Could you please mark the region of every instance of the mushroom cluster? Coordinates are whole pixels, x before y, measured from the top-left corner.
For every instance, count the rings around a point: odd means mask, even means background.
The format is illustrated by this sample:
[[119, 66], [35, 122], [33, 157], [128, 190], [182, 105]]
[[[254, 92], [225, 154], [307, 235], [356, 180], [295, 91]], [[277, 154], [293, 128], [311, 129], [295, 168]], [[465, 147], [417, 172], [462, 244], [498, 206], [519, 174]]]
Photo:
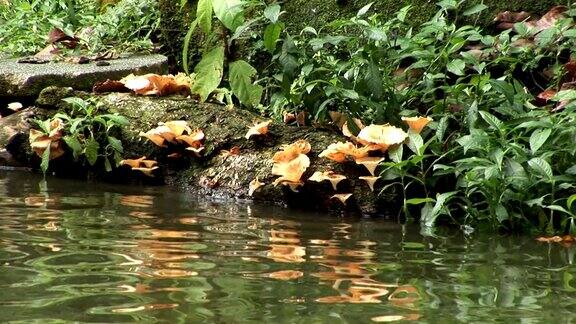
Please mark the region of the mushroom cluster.
[[65, 151], [64, 150], [63, 143], [61, 139], [63, 135], [63, 130], [64, 126], [62, 120], [58, 118], [52, 119], [47, 128], [47, 133], [34, 129], [30, 129], [29, 134], [29, 140], [32, 150], [40, 157], [42, 157], [46, 150], [49, 149], [49, 160], [57, 158], [63, 155]]
[[124, 166], [122, 165], [130, 166], [133, 171], [137, 171], [141, 172], [146, 175], [152, 177], [153, 175], [153, 171], [159, 168], [157, 165], [157, 161], [153, 160], [147, 160], [145, 155], [140, 158], [136, 159], [125, 159], [120, 161], [119, 165]]
[[256, 123], [253, 126], [249, 127], [249, 129], [245, 136], [246, 139], [250, 139], [253, 136], [266, 135], [268, 132], [268, 127], [271, 122], [272, 121], [266, 121], [262, 122]]
[[301, 180], [303, 174], [310, 165], [310, 160], [307, 155], [311, 149], [310, 143], [305, 140], [299, 140], [291, 144], [283, 146], [280, 151], [275, 154], [272, 159], [274, 163], [272, 169], [272, 175], [281, 176], [274, 181], [275, 186], [279, 184], [289, 186], [294, 191], [304, 183]]
[[186, 150], [194, 152], [198, 157], [204, 149], [203, 142], [205, 138], [203, 131], [199, 129], [193, 130], [189, 127], [186, 121], [180, 120], [175, 121], [161, 122], [157, 127], [147, 132], [142, 132], [138, 135], [145, 137], [158, 146], [163, 147], [167, 147], [167, 143], [178, 144], [183, 144], [187, 145]]
[[[385, 159], [381, 154], [392, 148], [405, 143], [409, 136], [409, 133], [419, 134], [425, 126], [433, 120], [429, 117], [403, 117], [402, 120], [410, 127], [407, 133], [403, 129], [388, 124], [382, 125], [372, 124], [368, 126], [364, 126], [360, 120], [347, 118], [340, 113], [332, 112], [331, 116], [335, 124], [342, 128], [342, 133], [351, 140], [347, 142], [340, 142], [331, 144], [318, 156], [326, 158], [338, 163], [344, 163], [351, 160], [360, 165], [364, 166], [370, 174], [370, 176], [362, 176], [358, 178], [366, 182], [372, 191], [374, 191], [374, 185], [379, 178], [375, 173], [377, 166]], [[347, 125], [351, 120], [359, 130], [358, 135], [354, 136]], [[332, 196], [344, 202], [351, 197], [347, 194], [341, 194]]]
[[148, 95], [164, 96], [172, 94], [190, 94], [191, 79], [183, 73], [180, 73], [175, 76], [171, 75], [167, 75], [149, 74], [137, 76], [132, 73], [119, 81], [127, 88], [131, 90], [136, 94], [150, 96]]

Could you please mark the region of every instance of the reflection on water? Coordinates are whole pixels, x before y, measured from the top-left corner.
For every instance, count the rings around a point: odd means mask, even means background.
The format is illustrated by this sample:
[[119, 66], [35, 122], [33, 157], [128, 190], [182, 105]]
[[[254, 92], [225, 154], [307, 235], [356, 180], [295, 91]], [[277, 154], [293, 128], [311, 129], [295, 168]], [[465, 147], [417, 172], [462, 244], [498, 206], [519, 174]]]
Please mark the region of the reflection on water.
[[117, 187], [49, 179], [47, 183], [32, 175], [19, 173], [0, 173], [0, 322], [46, 320], [101, 322], [165, 322], [242, 323], [247, 322], [342, 323], [407, 321], [452, 322], [520, 321], [525, 322], [575, 322], [576, 296], [574, 248], [536, 243], [533, 239], [524, 237], [464, 237], [460, 234], [447, 232], [434, 237], [421, 237], [416, 227], [403, 227], [379, 220], [336, 218], [313, 214], [294, 214], [277, 208], [249, 205], [200, 202], [189, 195], [158, 188]]

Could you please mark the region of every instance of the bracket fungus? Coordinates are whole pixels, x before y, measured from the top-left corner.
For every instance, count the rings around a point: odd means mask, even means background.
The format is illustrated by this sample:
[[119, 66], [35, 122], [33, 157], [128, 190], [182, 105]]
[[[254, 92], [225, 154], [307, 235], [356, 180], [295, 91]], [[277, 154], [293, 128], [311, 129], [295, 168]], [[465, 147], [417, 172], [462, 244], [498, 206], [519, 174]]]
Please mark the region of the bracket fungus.
[[163, 96], [173, 94], [189, 94], [191, 83], [191, 79], [184, 74], [179, 74], [175, 76], [169, 75], [147, 74], [138, 76], [131, 74], [120, 80], [120, 81], [125, 87], [140, 95], [152, 95]]
[[317, 182], [321, 182], [326, 180], [330, 182], [334, 190], [337, 190], [337, 185], [342, 181], [348, 178], [345, 177], [345, 176], [338, 174], [332, 171], [327, 171], [323, 172], [319, 171], [317, 171], [307, 180]]
[[345, 194], [336, 194], [330, 197], [330, 199], [335, 199], [339, 201], [344, 205], [346, 205], [347, 201], [351, 198], [353, 194], [352, 193], [349, 193]]
[[425, 126], [429, 124], [429, 123], [434, 120], [430, 117], [402, 117], [401, 119], [408, 125], [410, 130], [414, 133], [419, 134]]
[[362, 158], [358, 158], [354, 159], [357, 165], [358, 164], [363, 165], [370, 173], [373, 177], [375, 175], [375, 171], [377, 167], [385, 158], [383, 157], [360, 157]]
[[245, 136], [246, 140], [253, 136], [262, 135], [264, 135], [268, 133], [268, 127], [271, 122], [270, 120], [268, 121], [261, 122], [259, 123], [255, 123], [253, 126], [249, 127], [249, 129]]
[[185, 149], [194, 152], [197, 156], [204, 150], [203, 142], [205, 135], [203, 131], [199, 129], [193, 131], [188, 125], [186, 121], [179, 120], [175, 121], [170, 121], [162, 123], [159, 123], [159, 126], [145, 133], [141, 131], [139, 135], [147, 138], [159, 147], [167, 147], [166, 142], [177, 144], [185, 144], [189, 146]]
[[148, 176], [153, 177], [153, 171], [159, 168], [157, 165], [157, 161], [153, 160], [146, 160], [146, 156], [142, 156], [141, 158], [135, 159], [125, 159], [120, 161], [119, 165], [125, 165], [130, 166], [133, 171], [138, 171]]
[[378, 150], [385, 152], [390, 146], [400, 144], [404, 142], [409, 135], [400, 128], [386, 124], [387, 125], [379, 125], [371, 124], [361, 130], [357, 137], [358, 141], [362, 144], [370, 148], [370, 150]]
[[359, 178], [360, 180], [364, 180], [368, 185], [371, 191], [374, 191], [374, 186], [378, 179], [380, 179], [379, 177], [375, 176], [360, 176]]
[[339, 142], [328, 145], [328, 148], [323, 151], [319, 154], [319, 157], [324, 157], [336, 162], [341, 163], [345, 162], [348, 157], [355, 159], [368, 156], [368, 150], [364, 148], [360, 148], [356, 147], [353, 143], [349, 142]]
[[288, 145], [283, 146], [281, 151], [275, 154], [272, 160], [273, 160], [272, 174], [281, 176], [274, 181], [275, 186], [279, 184], [287, 185], [294, 191], [303, 184], [301, 181], [301, 177], [310, 165], [310, 160], [306, 154], [310, 151], [310, 144], [304, 140], [300, 140]]
[[29, 138], [30, 146], [35, 153], [41, 158], [47, 149], [50, 149], [49, 160], [57, 158], [61, 156], [65, 153], [61, 139], [63, 135], [63, 122], [58, 118], [54, 118], [46, 127], [47, 135], [46, 133], [35, 129], [30, 129], [29, 134]]

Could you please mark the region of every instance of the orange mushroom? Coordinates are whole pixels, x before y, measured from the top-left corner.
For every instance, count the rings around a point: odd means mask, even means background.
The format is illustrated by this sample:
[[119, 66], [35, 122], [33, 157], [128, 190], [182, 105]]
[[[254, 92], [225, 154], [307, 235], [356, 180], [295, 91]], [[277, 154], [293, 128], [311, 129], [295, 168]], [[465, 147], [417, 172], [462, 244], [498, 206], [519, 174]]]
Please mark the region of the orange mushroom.
[[272, 121], [266, 121], [264, 122], [257, 123], [250, 127], [249, 128], [249, 129], [245, 136], [246, 140], [253, 136], [262, 135], [264, 135], [268, 133], [268, 127], [271, 122]]
[[265, 183], [260, 182], [257, 176], [255, 179], [250, 182], [249, 187], [248, 195], [251, 196], [252, 196], [255, 191], [261, 187], [265, 185]]
[[298, 192], [298, 187], [303, 186], [303, 183], [300, 181], [296, 181], [296, 182], [288, 180], [283, 177], [279, 177], [281, 178], [277, 178], [274, 182], [273, 185], [276, 186], [279, 184], [287, 186], [294, 192]]
[[153, 172], [155, 170], [160, 168], [157, 166], [153, 166], [155, 167], [143, 167], [133, 168], [131, 169], [135, 171], [139, 171], [141, 172], [145, 175], [150, 177], [154, 177]]
[[132, 170], [141, 172], [148, 176], [153, 176], [152, 172], [160, 167], [156, 166], [158, 162], [154, 160], [146, 160], [145, 155], [140, 158], [136, 159], [125, 159], [119, 162], [120, 165], [125, 165], [130, 166]]
[[433, 120], [431, 117], [402, 117], [402, 119], [409, 127], [411, 131], [417, 134], [419, 134], [425, 126]]
[[386, 151], [389, 146], [400, 144], [408, 137], [408, 134], [401, 129], [397, 127], [389, 125], [377, 125], [373, 124], [366, 127], [361, 130], [357, 137], [358, 140], [361, 144], [366, 145], [372, 150], [377, 150]]
[[357, 165], [358, 164], [363, 165], [370, 173], [373, 177], [375, 174], [375, 170], [377, 167], [384, 159], [383, 157], [362, 157], [354, 159]]
[[334, 190], [337, 190], [337, 184], [342, 181], [348, 178], [345, 177], [345, 176], [338, 174], [332, 171], [327, 171], [323, 172], [319, 171], [317, 171], [307, 180], [317, 182], [321, 182], [326, 180], [330, 181], [331, 184]]
[[202, 145], [201, 142], [205, 137], [205, 135], [202, 130], [198, 129], [193, 132], [189, 132], [190, 135], [180, 135], [176, 137], [176, 140], [186, 143], [190, 146], [197, 147]]
[[374, 191], [374, 186], [376, 182], [379, 178], [380, 177], [372, 176], [360, 176], [359, 179], [364, 180], [368, 185], [371, 191]]
[[171, 75], [167, 75], [147, 74], [138, 76], [131, 74], [120, 80], [120, 81], [125, 87], [140, 95], [155, 95], [162, 96], [172, 94], [189, 92], [191, 80], [183, 74], [179, 74], [175, 77]]
[[282, 151], [276, 153], [273, 157], [273, 162], [282, 162], [289, 161], [295, 158], [300, 154], [307, 154], [311, 151], [311, 146], [309, 142], [302, 139], [288, 145], [281, 146]]
[[185, 131], [187, 134], [192, 134], [192, 131], [187, 122], [183, 120], [176, 120], [174, 121], [170, 121], [162, 123], [162, 122], [158, 124], [160, 125], [164, 125], [171, 129], [172, 133], [177, 137], [183, 135]]
[[275, 163], [272, 168], [272, 174], [281, 176], [283, 180], [296, 183], [299, 182], [303, 174], [310, 165], [310, 159], [304, 154], [300, 154], [295, 158], [286, 162]]
[[368, 156], [368, 150], [364, 148], [360, 148], [356, 147], [353, 143], [349, 142], [339, 142], [328, 145], [328, 148], [323, 151], [319, 154], [319, 157], [324, 157], [336, 162], [341, 163], [346, 161], [347, 157], [351, 157], [356, 159], [363, 157]]
[[346, 194], [336, 194], [330, 197], [331, 199], [335, 199], [339, 200], [342, 204], [346, 205], [347, 200], [351, 198], [353, 194], [352, 193], [348, 193]]
[[278, 271], [270, 273], [267, 275], [269, 278], [286, 281], [287, 280], [291, 280], [299, 278], [303, 276], [304, 274], [303, 272], [294, 270], [281, 270], [283, 271]]

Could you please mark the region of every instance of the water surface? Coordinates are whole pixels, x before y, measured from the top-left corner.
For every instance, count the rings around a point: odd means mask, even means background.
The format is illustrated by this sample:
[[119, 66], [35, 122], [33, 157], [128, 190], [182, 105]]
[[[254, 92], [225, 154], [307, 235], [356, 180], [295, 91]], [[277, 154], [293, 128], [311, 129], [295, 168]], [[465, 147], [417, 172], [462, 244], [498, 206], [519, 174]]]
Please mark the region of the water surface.
[[43, 322], [58, 321], [103, 322], [232, 323], [364, 323], [401, 320], [435, 323], [473, 322], [570, 323], [576, 321], [576, 268], [572, 265], [575, 248], [537, 243], [531, 237], [464, 235], [460, 232], [443, 231], [435, 237], [419, 236], [417, 227], [404, 227], [389, 221], [330, 217], [325, 215], [298, 213], [272, 207], [242, 203], [207, 202], [185, 193], [172, 192], [164, 188], [125, 187], [42, 178], [28, 173], [0, 172], [0, 321]]

